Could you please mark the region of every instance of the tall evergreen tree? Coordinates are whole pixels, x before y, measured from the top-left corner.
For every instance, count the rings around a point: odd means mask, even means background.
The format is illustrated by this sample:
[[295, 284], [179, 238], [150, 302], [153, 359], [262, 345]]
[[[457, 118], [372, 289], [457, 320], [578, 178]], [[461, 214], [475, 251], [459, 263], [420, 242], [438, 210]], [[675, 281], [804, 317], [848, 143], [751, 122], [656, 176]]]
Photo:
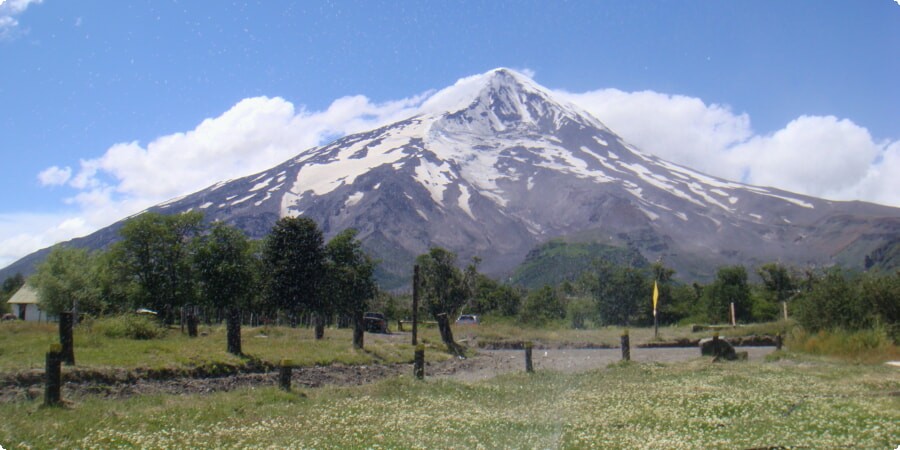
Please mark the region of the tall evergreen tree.
[[285, 217], [277, 221], [265, 242], [263, 253], [263, 263], [266, 276], [266, 295], [269, 303], [276, 307], [285, 311], [290, 315], [292, 326], [296, 326], [296, 317], [302, 311], [312, 312], [316, 318], [316, 338], [321, 339], [324, 334], [324, 320], [331, 306], [321, 294], [322, 286], [325, 279], [325, 263], [324, 240], [322, 233], [315, 222], [311, 219], [302, 217]]

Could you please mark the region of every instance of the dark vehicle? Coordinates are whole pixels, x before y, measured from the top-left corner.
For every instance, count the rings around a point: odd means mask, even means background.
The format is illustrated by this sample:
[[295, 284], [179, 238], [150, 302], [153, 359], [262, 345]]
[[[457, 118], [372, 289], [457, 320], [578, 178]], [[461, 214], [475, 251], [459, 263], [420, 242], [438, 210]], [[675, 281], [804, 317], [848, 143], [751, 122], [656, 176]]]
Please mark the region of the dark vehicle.
[[457, 324], [464, 325], [475, 325], [479, 324], [478, 316], [474, 315], [460, 315], [456, 322]]
[[363, 318], [365, 331], [373, 333], [381, 333], [385, 334], [389, 333], [387, 320], [382, 313], [372, 312], [365, 313]]

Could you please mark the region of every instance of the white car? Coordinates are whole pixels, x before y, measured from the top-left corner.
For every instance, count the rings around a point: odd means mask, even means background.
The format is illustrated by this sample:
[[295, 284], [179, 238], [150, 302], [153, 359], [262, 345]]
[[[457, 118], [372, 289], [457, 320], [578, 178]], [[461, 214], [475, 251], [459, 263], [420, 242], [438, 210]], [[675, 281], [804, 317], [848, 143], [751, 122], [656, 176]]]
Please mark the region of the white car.
[[476, 325], [480, 323], [477, 315], [471, 315], [463, 314], [465, 315], [460, 315], [458, 319], [456, 320], [456, 324], [465, 325]]

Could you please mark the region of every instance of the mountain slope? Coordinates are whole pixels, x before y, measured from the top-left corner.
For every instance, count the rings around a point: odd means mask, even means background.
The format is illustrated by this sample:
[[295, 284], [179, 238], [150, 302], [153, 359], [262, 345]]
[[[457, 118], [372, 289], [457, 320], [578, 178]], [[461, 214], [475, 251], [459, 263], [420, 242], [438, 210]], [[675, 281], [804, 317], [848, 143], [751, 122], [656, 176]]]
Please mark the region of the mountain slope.
[[371, 131], [347, 136], [323, 146], [312, 148], [267, 171], [236, 180], [223, 181], [201, 191], [150, 209], [161, 212], [204, 211], [210, 220], [223, 220], [244, 229], [251, 237], [263, 237], [279, 217], [301, 215], [315, 219], [328, 237], [350, 226], [358, 229], [365, 246], [383, 261], [382, 278], [395, 287], [406, 279], [412, 259], [435, 244], [457, 251], [463, 259], [478, 256], [486, 273], [507, 274], [537, 245], [554, 237], [567, 236], [569, 240], [628, 246], [639, 250], [650, 261], [661, 257], [685, 279], [708, 278], [719, 264], [752, 264], [776, 260], [798, 264], [826, 264], [836, 261], [862, 266], [864, 256], [900, 234], [899, 209], [857, 202], [831, 202], [772, 189], [745, 185], [708, 176], [639, 151], [575, 105], [555, 100], [551, 93], [522, 75], [503, 68], [463, 80], [427, 101], [417, 116]]

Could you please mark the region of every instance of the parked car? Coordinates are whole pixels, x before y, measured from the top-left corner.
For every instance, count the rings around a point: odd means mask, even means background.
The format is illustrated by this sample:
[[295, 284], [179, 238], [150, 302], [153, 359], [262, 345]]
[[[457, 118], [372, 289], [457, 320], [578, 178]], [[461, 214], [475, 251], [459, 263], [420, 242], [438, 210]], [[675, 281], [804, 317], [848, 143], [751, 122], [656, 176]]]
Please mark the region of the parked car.
[[480, 323], [477, 315], [473, 315], [463, 314], [465, 315], [460, 315], [458, 319], [456, 320], [456, 324], [467, 325], [476, 325]]
[[365, 331], [373, 333], [383, 333], [385, 334], [389, 333], [387, 319], [382, 313], [374, 312], [366, 312], [363, 318]]

